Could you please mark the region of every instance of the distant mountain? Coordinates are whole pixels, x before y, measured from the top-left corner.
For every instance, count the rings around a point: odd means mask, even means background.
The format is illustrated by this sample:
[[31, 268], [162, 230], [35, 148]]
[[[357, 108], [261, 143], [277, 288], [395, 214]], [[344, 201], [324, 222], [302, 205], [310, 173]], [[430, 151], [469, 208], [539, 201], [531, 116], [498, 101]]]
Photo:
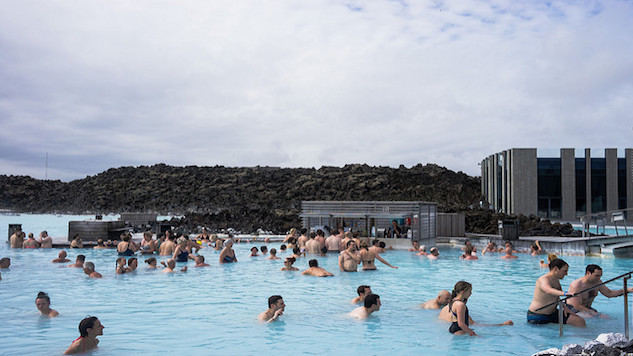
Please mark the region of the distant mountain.
[[99, 213], [142, 212], [172, 213], [187, 215], [191, 223], [201, 223], [217, 228], [231, 227], [246, 232], [253, 232], [260, 228], [273, 231], [283, 231], [300, 225], [299, 215], [302, 200], [397, 200], [438, 202], [438, 211], [449, 212], [463, 210], [481, 200], [480, 178], [453, 171], [433, 164], [419, 165], [409, 168], [371, 167], [367, 165], [355, 164], [342, 167], [299, 168], [249, 167], [244, 168], [214, 167], [177, 167], [160, 164], [151, 166], [113, 168], [97, 175], [69, 182], [39, 180], [24, 176], [0, 176], [0, 207], [20, 212], [59, 213]]

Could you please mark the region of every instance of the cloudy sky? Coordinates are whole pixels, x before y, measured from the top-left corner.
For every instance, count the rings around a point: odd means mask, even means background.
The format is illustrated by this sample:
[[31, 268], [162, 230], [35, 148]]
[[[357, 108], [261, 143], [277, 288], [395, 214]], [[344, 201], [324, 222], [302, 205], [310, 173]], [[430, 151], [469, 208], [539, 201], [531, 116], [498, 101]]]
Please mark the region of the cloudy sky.
[[395, 167], [434, 163], [473, 175], [480, 175], [478, 163], [488, 155], [512, 147], [562, 148], [593, 148], [633, 146], [633, 1], [523, 1], [265, 0], [92, 1], [88, 0], [0, 0], [0, 174], [69, 180], [97, 174], [109, 168], [164, 163], [172, 165], [317, 167], [362, 163]]

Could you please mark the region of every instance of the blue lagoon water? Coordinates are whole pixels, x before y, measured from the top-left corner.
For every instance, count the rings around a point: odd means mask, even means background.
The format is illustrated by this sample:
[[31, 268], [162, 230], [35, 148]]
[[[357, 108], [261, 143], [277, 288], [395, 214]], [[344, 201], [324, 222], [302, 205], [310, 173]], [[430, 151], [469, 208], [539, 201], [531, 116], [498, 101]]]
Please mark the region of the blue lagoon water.
[[[219, 354], [242, 355], [284, 353], [321, 355], [326, 354], [401, 355], [422, 354], [473, 355], [477, 354], [524, 355], [569, 343], [581, 343], [605, 332], [623, 332], [623, 298], [597, 297], [594, 307], [610, 315], [611, 319], [589, 319], [587, 329], [565, 326], [565, 336], [558, 338], [558, 325], [533, 326], [525, 322], [525, 312], [531, 300], [535, 280], [546, 271], [538, 266], [540, 258], [519, 254], [519, 259], [511, 261], [501, 260], [497, 254], [481, 256], [479, 261], [460, 261], [460, 250], [440, 247], [441, 259], [433, 261], [406, 251], [388, 251], [382, 256], [400, 269], [392, 269], [377, 262], [379, 270], [371, 272], [343, 273], [338, 271], [336, 254], [317, 258], [321, 266], [334, 273], [336, 277], [320, 278], [303, 276], [298, 272], [281, 272], [282, 262], [249, 257], [251, 244], [236, 244], [237, 264], [221, 265], [217, 263], [219, 253], [211, 249], [201, 250], [211, 267], [191, 268], [185, 273], [163, 274], [158, 270], [147, 270], [141, 255], [137, 273], [116, 276], [114, 272], [116, 255], [114, 250], [68, 250], [71, 261], [79, 253], [85, 254], [105, 277], [99, 280], [88, 279], [81, 270], [50, 263], [60, 250], [10, 250], [3, 242], [0, 246], [0, 256], [12, 258], [11, 270], [1, 270], [0, 296], [0, 354], [17, 355], [60, 355], [78, 337], [77, 324], [87, 315], [97, 315], [105, 327], [97, 355], [146, 354], [177, 354], [200, 355]], [[499, 323], [512, 318], [516, 325], [503, 327], [473, 326], [480, 337], [455, 336], [448, 333], [449, 324], [436, 319], [438, 311], [417, 309], [419, 303], [435, 297], [440, 289], [450, 289], [459, 279], [473, 283], [474, 291], [468, 303], [472, 319], [484, 323]], [[562, 256], [570, 265], [570, 273], [562, 282], [565, 289], [573, 279], [583, 276], [586, 264], [597, 263], [603, 267], [605, 280], [633, 269], [632, 259]], [[350, 302], [360, 284], [368, 284], [381, 297], [382, 309], [365, 321], [352, 320], [345, 315], [354, 308]], [[0, 234], [9, 223], [23, 223], [24, 231], [37, 233], [45, 228], [57, 236], [64, 235], [67, 221], [55, 228], [50, 220], [78, 219], [72, 216], [0, 216]], [[282, 295], [288, 307], [278, 323], [260, 324], [255, 316], [266, 309], [267, 298], [274, 294]], [[61, 316], [51, 319], [41, 318], [33, 303], [38, 291], [47, 291]], [[308, 257], [294, 264], [302, 270], [307, 268]], [[610, 288], [621, 289], [621, 281]], [[279, 249], [279, 242], [267, 246]]]

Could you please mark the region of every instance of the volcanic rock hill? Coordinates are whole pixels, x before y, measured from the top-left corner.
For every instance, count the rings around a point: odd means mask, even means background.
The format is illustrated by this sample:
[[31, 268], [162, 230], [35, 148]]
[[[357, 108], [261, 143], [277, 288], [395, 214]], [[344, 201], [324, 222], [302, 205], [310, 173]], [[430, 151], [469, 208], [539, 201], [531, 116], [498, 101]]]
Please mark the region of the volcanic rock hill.
[[259, 228], [280, 233], [301, 225], [299, 216], [302, 200], [393, 200], [437, 202], [439, 212], [461, 211], [481, 200], [480, 179], [432, 164], [415, 166], [410, 168], [373, 167], [357, 164], [341, 167], [293, 168], [255, 167], [250, 168], [208, 167], [177, 167], [160, 164], [151, 166], [113, 168], [99, 174], [70, 182], [39, 180], [24, 176], [0, 176], [0, 207], [20, 212], [59, 213], [97, 213], [144, 212], [172, 213], [187, 215], [182, 223], [188, 226], [206, 225], [213, 229], [233, 228], [245, 232], [254, 232]]

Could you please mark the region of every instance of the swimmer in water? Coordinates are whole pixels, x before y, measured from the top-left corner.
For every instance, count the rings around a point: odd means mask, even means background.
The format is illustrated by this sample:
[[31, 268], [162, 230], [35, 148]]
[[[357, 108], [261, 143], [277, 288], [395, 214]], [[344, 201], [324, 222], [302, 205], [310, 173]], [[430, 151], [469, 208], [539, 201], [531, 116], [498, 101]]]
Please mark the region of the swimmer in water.
[[[448, 306], [448, 311], [450, 314], [450, 320], [452, 323], [449, 329], [450, 334], [461, 335], [467, 334], [471, 336], [478, 336], [470, 327], [470, 325], [475, 323], [469, 315], [466, 305], [468, 299], [472, 293], [472, 286], [470, 283], [463, 281], [459, 281], [455, 285], [451, 295], [451, 300]], [[509, 320], [500, 324], [477, 324], [479, 325], [496, 326], [513, 325], [513, 321]]]
[[358, 296], [352, 299], [350, 303], [355, 304], [364, 303], [365, 298], [372, 293], [371, 287], [367, 285], [362, 285], [357, 288], [357, 292]]
[[491, 241], [487, 244], [487, 245], [482, 254], [484, 254], [492, 252], [498, 252], [497, 246], [495, 242]]
[[540, 245], [539, 240], [535, 240], [535, 242], [531, 244], [530, 248], [531, 252], [531, 255], [534, 256], [541, 254], [543, 250]]
[[231, 239], [227, 239], [224, 243], [224, 247], [221, 253], [220, 254], [219, 260], [220, 264], [227, 263], [233, 263], [238, 262], [236, 257], [235, 252], [232, 248], [233, 244], [233, 240]]
[[550, 263], [554, 260], [557, 259], [557, 255], [552, 253], [553, 254], [549, 254], [547, 258], [547, 263], [545, 263], [542, 259], [540, 262], [540, 267], [548, 268]]
[[82, 268], [83, 269], [84, 265], [83, 267], [86, 258], [85, 255], [79, 254], [81, 255], [77, 255], [75, 263], [67, 266], [68, 267]]
[[47, 294], [43, 292], [39, 292], [35, 300], [36, 308], [37, 306], [38, 311], [40, 311], [43, 316], [52, 317], [56, 317], [60, 314], [55, 310], [50, 308], [50, 298]]
[[280, 259], [280, 258], [276, 256], [277, 252], [278, 251], [274, 248], [273, 247], [270, 251], [270, 256], [266, 259], [273, 260]]
[[254, 257], [259, 256], [258, 251], [259, 251], [257, 247], [254, 246], [250, 249], [251, 253], [250, 257]]
[[473, 246], [471, 245], [467, 246], [466, 246], [464, 254], [461, 256], [460, 257], [461, 259], [468, 260], [478, 260], [478, 257], [474, 255], [473, 254]]
[[[173, 259], [169, 259], [167, 262], [166, 267], [161, 271], [164, 273], [173, 273], [175, 272], [174, 268], [176, 267], [176, 261]], [[187, 270], [187, 265], [180, 270], [182, 272], [186, 272]]]
[[284, 261], [284, 267], [281, 268], [281, 271], [298, 271], [299, 269], [293, 266], [293, 264], [296, 260], [296, 258], [292, 257], [287, 257]]
[[274, 295], [268, 298], [268, 310], [258, 315], [258, 320], [268, 323], [272, 322], [278, 319], [283, 313], [285, 309], [285, 303], [280, 295]]
[[517, 252], [512, 249], [512, 245], [510, 242], [506, 242], [506, 246], [504, 252], [505, 250], [505, 255], [500, 258], [505, 259], [515, 259], [519, 257], [512, 254], [513, 252], [515, 253]]
[[51, 237], [49, 236], [48, 235], [47, 231], [42, 231], [39, 235], [39, 239], [40, 247], [43, 248], [52, 248], [52, 246], [53, 242]]
[[10, 266], [11, 262], [10, 258], [6, 257], [4, 257], [0, 259], [0, 269], [8, 269]]
[[380, 310], [381, 303], [379, 295], [374, 294], [370, 294], [365, 297], [363, 304], [364, 305], [357, 308], [348, 314], [353, 318], [360, 319], [365, 319], [369, 317], [373, 312]]
[[138, 262], [137, 258], [133, 257], [129, 259], [128, 258], [127, 265], [128, 263], [127, 272], [133, 272], [137, 269], [138, 263]]
[[99, 343], [97, 336], [103, 335], [103, 329], [105, 328], [101, 323], [97, 317], [92, 316], [86, 318], [81, 321], [78, 328], [80, 333], [80, 337], [76, 339], [64, 353], [65, 354], [73, 354], [84, 353], [96, 349]]
[[428, 253], [426, 251], [426, 247], [425, 245], [421, 245], [419, 248], [419, 252], [415, 255], [422, 256], [428, 256]]
[[313, 259], [309, 261], [309, 268], [302, 272], [302, 275], [308, 275], [318, 277], [326, 277], [333, 276], [333, 274], [318, 266], [318, 261], [315, 259]]
[[377, 269], [374, 262], [376, 258], [377, 259], [384, 264], [392, 268], [397, 269], [398, 267], [391, 265], [378, 254], [375, 249], [368, 248], [366, 243], [362, 242], [361, 245], [360, 255], [362, 263], [362, 270], [375, 270]]
[[264, 255], [268, 254], [268, 250], [267, 246], [261, 246], [260, 249], [262, 255]]
[[349, 240], [347, 243], [346, 249], [340, 252], [338, 260], [338, 264], [340, 271], [349, 272], [356, 272], [359, 264], [361, 263], [361, 255], [358, 251], [358, 249], [355, 241]]
[[85, 274], [86, 274], [91, 278], [102, 278], [102, 275], [98, 272], [95, 271], [95, 266], [93, 262], [85, 262], [84, 267], [83, 269]]
[[418, 252], [420, 250], [420, 246], [418, 241], [412, 241], [412, 247], [408, 249], [408, 251], [413, 252]]
[[146, 268], [152, 269], [156, 269], [157, 267], [157, 262], [156, 258], [152, 257], [149, 258], [144, 261], [148, 264], [148, 267]]
[[427, 301], [421, 304], [420, 305], [421, 308], [426, 309], [441, 309], [448, 304], [451, 300], [451, 294], [449, 291], [445, 290], [441, 290], [438, 294], [436, 298]]
[[432, 259], [438, 259], [439, 257], [439, 251], [436, 247], [432, 247], [429, 252], [430, 252], [427, 256], [427, 258]]
[[[575, 296], [568, 299], [568, 304], [572, 306], [582, 317], [596, 317], [594, 316], [609, 317], [600, 313], [592, 307], [592, 303], [597, 296], [599, 292], [609, 298], [621, 296], [624, 294], [624, 289], [614, 290], [610, 290], [606, 285], [602, 284], [602, 268], [595, 264], [591, 264], [586, 267], [586, 274], [582, 277], [570, 283], [569, 292]], [[633, 292], [633, 287], [628, 287], [628, 293]]]
[[67, 255], [66, 251], [63, 250], [59, 252], [58, 257], [58, 258], [52, 260], [52, 263], [61, 263], [70, 262], [70, 260], [66, 258], [67, 256]]
[[127, 273], [128, 270], [126, 266], [127, 261], [126, 261], [125, 257], [118, 257], [116, 261], [116, 274], [123, 274]]
[[205, 263], [205, 259], [204, 256], [200, 255], [199, 255], [195, 257], [195, 259], [196, 265], [193, 267], [206, 267], [210, 266], [209, 264]]

